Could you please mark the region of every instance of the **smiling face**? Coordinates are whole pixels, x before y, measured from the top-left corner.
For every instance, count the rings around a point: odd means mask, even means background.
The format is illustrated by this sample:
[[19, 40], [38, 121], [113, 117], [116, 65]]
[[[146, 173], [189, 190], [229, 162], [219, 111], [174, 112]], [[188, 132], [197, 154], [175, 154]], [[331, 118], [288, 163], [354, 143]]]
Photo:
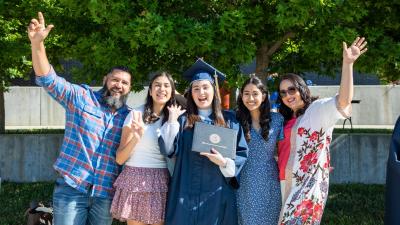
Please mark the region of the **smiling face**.
[[106, 76], [106, 86], [110, 96], [116, 97], [119, 98], [119, 97], [127, 95], [129, 93], [131, 85], [131, 81], [130, 83], [131, 78], [130, 74], [124, 71], [118, 70], [114, 70], [114, 71]]
[[152, 82], [151, 86], [150, 93], [149, 93], [153, 100], [153, 104], [156, 105], [164, 106], [169, 100], [171, 98], [172, 88], [170, 81], [166, 76], [159, 76]]
[[250, 83], [248, 84], [247, 84], [243, 90], [242, 96], [242, 100], [245, 106], [250, 112], [255, 110], [259, 110], [260, 107], [262, 103], [265, 99], [266, 98], [266, 94], [263, 94], [260, 89], [258, 89], [256, 85]]
[[120, 70], [116, 69], [104, 77], [104, 85], [103, 89], [105, 89], [104, 93], [103, 94], [103, 98], [108, 106], [109, 106], [115, 109], [119, 109], [120, 108], [125, 104], [129, 94], [131, 85], [131, 75], [127, 72]]
[[214, 89], [210, 81], [206, 80], [197, 80], [199, 81], [194, 81], [192, 84], [191, 93], [192, 91], [192, 97], [196, 105], [199, 109], [210, 109], [212, 106], [212, 104], [214, 96]]
[[286, 79], [281, 81], [279, 88], [280, 93], [282, 101], [282, 102], [294, 112], [304, 107], [305, 104], [301, 97], [300, 93], [293, 83], [289, 80]]

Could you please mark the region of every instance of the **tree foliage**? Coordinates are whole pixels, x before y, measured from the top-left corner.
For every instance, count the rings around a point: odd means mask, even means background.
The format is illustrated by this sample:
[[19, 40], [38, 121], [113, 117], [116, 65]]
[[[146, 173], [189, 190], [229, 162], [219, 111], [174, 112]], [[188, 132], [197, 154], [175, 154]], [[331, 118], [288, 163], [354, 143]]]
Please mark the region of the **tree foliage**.
[[67, 59], [71, 55], [70, 48], [76, 42], [76, 38], [80, 37], [78, 30], [79, 21], [74, 17], [68, 17], [73, 14], [68, 12], [68, 9], [62, 6], [59, 1], [53, 0], [0, 0], [0, 48], [2, 51], [0, 55], [0, 133], [4, 133], [5, 127], [4, 93], [10, 85], [10, 81], [15, 78], [28, 78], [32, 70], [30, 43], [26, 33], [28, 24], [32, 18], [37, 18], [37, 11], [44, 11], [48, 23], [55, 23], [60, 29], [54, 29], [49, 37], [46, 41], [46, 47], [50, 61], [57, 70], [62, 72], [64, 70], [59, 63], [59, 59]]
[[256, 73], [263, 78], [272, 73], [316, 71], [322, 74], [332, 74], [340, 69], [342, 46], [342, 41], [349, 43], [358, 35], [367, 37], [369, 44], [369, 51], [357, 64], [356, 69], [365, 72], [379, 74], [383, 81], [391, 81], [399, 78], [400, 45], [399, 40], [399, 19], [400, 4], [394, 1], [328, 0], [298, 0], [282, 1], [240, 0], [218, 1], [213, 0], [193, 1], [173, 0], [169, 1], [87, 0], [80, 1], [68, 0], [60, 0], [69, 9], [73, 16], [86, 17], [90, 24], [85, 24], [78, 42], [72, 46], [74, 56], [84, 63], [85, 67], [81, 72], [87, 75], [87, 80], [98, 79], [111, 65], [122, 64], [128, 65], [134, 70], [137, 88], [141, 87], [140, 81], [144, 80], [149, 72], [165, 68], [178, 76], [198, 57], [202, 57], [229, 75], [230, 84], [234, 87], [241, 79], [238, 65], [251, 62], [256, 57]]
[[127, 0], [16, 0], [0, 0], [0, 46], [5, 53], [0, 56], [0, 80], [3, 87], [7, 87], [10, 78], [23, 76], [30, 68], [30, 52], [29, 41], [26, 37], [26, 27], [31, 17], [35, 17], [38, 10], [44, 12], [47, 23], [53, 23], [55, 26], [45, 43], [51, 63], [59, 69], [58, 59], [73, 59], [82, 62], [84, 67], [76, 71], [75, 81], [100, 84], [103, 76], [110, 67], [117, 65], [128, 65], [134, 71], [135, 89], [139, 90], [150, 72], [163, 69], [172, 72], [180, 84], [180, 74], [194, 62], [197, 57], [202, 57], [227, 74], [230, 86], [236, 86], [245, 78], [240, 75], [239, 65], [252, 62], [256, 58], [256, 73], [264, 79], [268, 74], [277, 73], [294, 72], [298, 73], [315, 71], [321, 74], [332, 74], [341, 68], [342, 41], [349, 43], [358, 35], [367, 37], [369, 51], [357, 62], [356, 69], [362, 72], [378, 74], [384, 83], [399, 79], [400, 43], [400, 5], [398, 1], [385, 0], [381, 1], [366, 0], [291, 0], [287, 1], [269, 0], [195, 0], [191, 1], [177, 0], [164, 1], [146, 0], [131, 1]]
[[52, 30], [50, 36], [45, 40], [46, 49], [50, 61], [57, 69], [62, 71], [63, 69], [59, 63], [59, 59], [70, 59], [72, 55], [71, 48], [81, 36], [80, 28], [84, 28], [91, 27], [90, 21], [85, 19], [83, 16], [77, 17], [72, 13], [63, 5], [57, 0], [0, 0], [0, 46], [4, 54], [0, 54], [0, 75], [1, 87], [5, 89], [9, 86], [10, 79], [27, 77], [32, 69], [30, 43], [26, 32], [28, 24], [32, 18], [37, 18], [37, 11], [43, 11], [45, 16], [46, 22], [48, 24], [52, 23], [57, 25], [57, 28]]
[[0, 54], [0, 133], [5, 133], [5, 118], [4, 97], [4, 93], [10, 84], [10, 80], [14, 78], [18, 78], [26, 76], [31, 67], [31, 62], [27, 57], [29, 49], [29, 44], [26, 40], [26, 23], [30, 20], [26, 20], [26, 3], [21, 1], [22, 2], [8, 1], [0, 0], [0, 49], [2, 50], [2, 54]]

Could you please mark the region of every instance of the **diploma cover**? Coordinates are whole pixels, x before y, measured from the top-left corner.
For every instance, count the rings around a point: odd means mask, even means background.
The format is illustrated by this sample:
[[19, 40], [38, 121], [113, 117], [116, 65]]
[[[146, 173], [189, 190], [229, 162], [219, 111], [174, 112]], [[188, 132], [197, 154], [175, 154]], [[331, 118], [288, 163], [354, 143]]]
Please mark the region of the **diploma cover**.
[[195, 122], [194, 132], [192, 146], [192, 151], [201, 152], [206, 152], [210, 153], [211, 148], [213, 148], [219, 152], [223, 156], [228, 158], [235, 159], [236, 154], [237, 136], [237, 130], [232, 129], [224, 127], [217, 126], [200, 122]]

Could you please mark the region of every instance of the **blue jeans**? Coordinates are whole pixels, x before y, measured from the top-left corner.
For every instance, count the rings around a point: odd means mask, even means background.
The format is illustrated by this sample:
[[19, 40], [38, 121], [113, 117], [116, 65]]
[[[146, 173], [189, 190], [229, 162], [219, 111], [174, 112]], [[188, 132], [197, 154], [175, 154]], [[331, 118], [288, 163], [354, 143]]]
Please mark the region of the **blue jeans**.
[[112, 199], [101, 198], [97, 197], [92, 197], [88, 194], [83, 193], [78, 191], [70, 186], [65, 182], [63, 178], [57, 178], [54, 190], [53, 197], [54, 221], [54, 225], [111, 225], [112, 221], [110, 210]]

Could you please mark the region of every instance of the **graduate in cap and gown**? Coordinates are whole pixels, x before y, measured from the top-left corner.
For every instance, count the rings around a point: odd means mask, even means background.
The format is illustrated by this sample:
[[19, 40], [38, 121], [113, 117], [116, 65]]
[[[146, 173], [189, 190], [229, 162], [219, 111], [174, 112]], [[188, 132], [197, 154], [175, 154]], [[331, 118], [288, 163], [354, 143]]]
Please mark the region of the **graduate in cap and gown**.
[[[229, 111], [222, 111], [218, 94], [218, 81], [221, 82], [225, 76], [209, 64], [200, 59], [184, 73], [184, 77], [191, 81], [187, 97], [187, 112], [176, 106], [169, 107], [169, 119], [162, 128], [168, 131], [161, 132], [169, 137], [161, 135], [159, 139], [160, 151], [169, 157], [175, 157], [176, 161], [173, 174], [170, 182], [167, 202], [165, 224], [170, 225], [234, 225], [238, 224], [235, 191], [239, 186], [239, 175], [247, 157], [248, 149], [242, 129], [233, 112]], [[226, 158], [213, 148], [201, 153], [192, 151], [192, 145], [195, 123], [197, 121], [238, 130], [236, 153], [235, 159]]]
[[387, 166], [386, 193], [385, 208], [385, 225], [396, 225], [400, 224], [400, 116], [397, 121], [393, 132], [392, 139], [390, 147], [389, 156]]

